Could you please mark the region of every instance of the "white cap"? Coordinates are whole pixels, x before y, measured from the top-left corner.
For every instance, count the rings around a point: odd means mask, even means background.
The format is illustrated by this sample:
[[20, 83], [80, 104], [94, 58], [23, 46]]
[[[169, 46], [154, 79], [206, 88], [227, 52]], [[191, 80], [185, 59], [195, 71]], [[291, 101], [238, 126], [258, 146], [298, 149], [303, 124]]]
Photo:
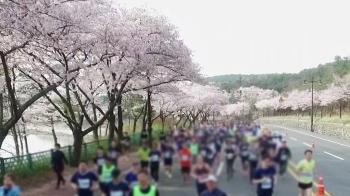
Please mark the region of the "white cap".
[[217, 182], [217, 177], [216, 179], [215, 175], [209, 175], [205, 180], [205, 182], [211, 182], [209, 181], [213, 182]]

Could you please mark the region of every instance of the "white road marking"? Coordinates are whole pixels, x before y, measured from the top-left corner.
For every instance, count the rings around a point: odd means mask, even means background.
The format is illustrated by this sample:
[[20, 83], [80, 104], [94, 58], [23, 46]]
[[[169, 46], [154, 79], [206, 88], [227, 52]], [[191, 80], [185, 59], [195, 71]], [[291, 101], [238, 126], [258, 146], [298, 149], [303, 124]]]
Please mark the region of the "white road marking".
[[343, 158], [339, 157], [328, 152], [324, 151], [324, 153], [325, 153], [332, 156], [341, 160], [345, 160]]
[[218, 178], [223, 170], [224, 164], [226, 162], [222, 161], [221, 160], [219, 167], [217, 169], [216, 175]]
[[303, 143], [303, 144], [309, 147], [311, 147], [311, 145], [304, 142]]
[[289, 138], [296, 141], [298, 140], [292, 137]]
[[315, 136], [305, 133], [291, 129], [276, 125], [271, 125], [274, 126], [279, 127], [284, 129], [299, 133], [305, 135], [313, 137], [319, 139], [329, 142], [340, 145], [346, 147], [350, 148], [350, 146], [348, 145], [347, 145], [340, 143], [330, 140]]

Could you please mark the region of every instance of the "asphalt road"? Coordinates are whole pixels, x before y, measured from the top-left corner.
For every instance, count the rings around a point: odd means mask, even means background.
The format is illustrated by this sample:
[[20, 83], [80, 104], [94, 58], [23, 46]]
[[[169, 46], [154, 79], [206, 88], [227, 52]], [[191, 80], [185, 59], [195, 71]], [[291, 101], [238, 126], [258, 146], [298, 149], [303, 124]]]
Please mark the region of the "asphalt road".
[[[317, 173], [324, 177], [326, 192], [328, 196], [344, 196], [349, 195], [350, 163], [350, 142], [319, 134], [309, 132], [304, 130], [287, 128], [279, 126], [269, 125], [265, 125], [273, 131], [277, 131], [286, 136], [287, 143], [292, 152], [292, 160], [289, 165], [288, 170], [288, 174], [282, 178], [278, 177], [278, 182], [274, 192], [274, 196], [294, 196], [298, 195], [299, 191], [297, 187], [297, 176], [295, 173], [295, 167], [298, 162], [304, 158], [304, 150], [311, 149], [314, 153], [314, 157], [316, 164]], [[218, 178], [218, 187], [230, 196], [256, 196], [255, 191], [255, 186], [250, 185], [248, 178], [243, 175], [241, 168], [241, 163], [238, 158], [235, 165], [236, 171], [232, 180], [228, 181], [226, 175], [226, 166], [223, 160], [214, 170]], [[170, 179], [166, 177], [163, 166], [160, 170], [160, 181], [158, 187], [161, 195], [172, 196], [196, 196], [195, 181], [191, 180], [189, 186], [183, 182], [179, 166], [175, 157], [173, 169], [173, 178]], [[315, 177], [313, 192], [317, 193], [318, 179], [319, 178]], [[315, 148], [311, 148], [312, 140], [315, 144]]]
[[[241, 168], [241, 164], [239, 158], [235, 165], [236, 171], [232, 180], [228, 181], [226, 175], [226, 166], [223, 160], [219, 165], [214, 168], [215, 173], [218, 178], [218, 187], [222, 190], [226, 192], [230, 196], [256, 196], [255, 191], [255, 186], [250, 185], [248, 178], [243, 175]], [[161, 169], [160, 180], [158, 188], [161, 195], [172, 196], [197, 196], [194, 180], [191, 180], [190, 184], [186, 185], [182, 180], [182, 178], [179, 165], [175, 163], [173, 170], [174, 171], [173, 178], [170, 179], [165, 176], [163, 169]], [[275, 190], [274, 196], [293, 196], [298, 195], [297, 181], [293, 177], [293, 176], [289, 174], [279, 179], [277, 186]]]
[[[316, 169], [318, 174], [324, 178], [325, 189], [329, 195], [336, 196], [342, 196], [349, 195], [350, 165], [350, 141], [347, 141], [299, 129], [282, 127], [280, 126], [266, 125], [273, 131], [277, 131], [285, 135], [288, 144], [292, 151], [292, 160], [290, 165], [292, 169], [291, 174], [293, 174], [293, 169], [298, 162], [304, 157], [304, 151], [310, 148], [313, 152], [313, 157], [316, 162]], [[315, 185], [314, 190], [316, 190], [319, 179], [315, 177]], [[314, 140], [315, 147], [310, 146]]]

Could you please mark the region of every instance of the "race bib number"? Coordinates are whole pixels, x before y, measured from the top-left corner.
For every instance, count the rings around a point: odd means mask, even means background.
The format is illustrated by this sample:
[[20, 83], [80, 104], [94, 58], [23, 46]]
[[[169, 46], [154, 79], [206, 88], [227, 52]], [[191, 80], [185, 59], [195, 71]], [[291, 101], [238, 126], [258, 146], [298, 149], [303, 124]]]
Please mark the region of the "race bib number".
[[241, 155], [244, 156], [248, 156], [248, 151], [242, 151]]
[[110, 196], [124, 196], [123, 192], [121, 191], [111, 191], [110, 194]]
[[138, 181], [134, 181], [136, 182], [131, 182], [130, 184], [130, 188], [131, 186], [132, 188], [138, 185]]
[[89, 189], [90, 187], [90, 179], [79, 179], [78, 181], [78, 185], [79, 189]]
[[159, 156], [157, 155], [152, 155], [151, 157], [151, 161], [155, 162], [159, 161]]
[[189, 156], [187, 155], [182, 155], [181, 158], [182, 161], [188, 161], [189, 160]]
[[105, 164], [105, 160], [103, 159], [98, 159], [97, 162], [98, 165], [101, 166]]
[[283, 161], [287, 160], [288, 156], [287, 158], [287, 155], [283, 154], [283, 156], [282, 154], [280, 159]]
[[313, 174], [311, 173], [306, 173], [301, 176], [306, 180], [308, 180], [312, 181], [313, 179]]
[[257, 160], [257, 155], [253, 153], [250, 153], [249, 155], [249, 159], [252, 160]]
[[110, 155], [112, 159], [113, 157], [113, 159], [117, 158], [117, 152], [113, 151], [112, 151]]
[[271, 189], [272, 187], [272, 181], [273, 180], [269, 179], [265, 181], [261, 184], [262, 189]]
[[170, 152], [166, 152], [165, 155], [166, 158], [170, 158], [171, 157], [171, 153]]
[[201, 176], [198, 177], [198, 182], [203, 183], [205, 183], [207, 178], [207, 176], [205, 175]]
[[103, 181], [106, 182], [111, 182], [113, 180], [111, 175], [103, 175]]
[[234, 155], [233, 153], [229, 153], [225, 156], [229, 159], [231, 159], [235, 156]]

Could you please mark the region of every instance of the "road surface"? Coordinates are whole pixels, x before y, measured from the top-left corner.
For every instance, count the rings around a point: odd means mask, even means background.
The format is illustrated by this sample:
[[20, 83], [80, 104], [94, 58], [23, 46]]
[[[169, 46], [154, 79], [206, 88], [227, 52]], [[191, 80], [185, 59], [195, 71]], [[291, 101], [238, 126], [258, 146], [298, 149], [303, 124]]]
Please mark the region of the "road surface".
[[[303, 152], [307, 149], [311, 149], [314, 153], [313, 157], [316, 162], [316, 170], [319, 175], [323, 176], [324, 180], [325, 188], [328, 194], [334, 196], [342, 196], [349, 195], [350, 185], [349, 179], [350, 171], [350, 141], [347, 141], [316, 133], [300, 129], [281, 127], [282, 126], [266, 125], [273, 131], [277, 131], [285, 135], [288, 144], [292, 151], [292, 160], [290, 164], [292, 169], [304, 156]], [[315, 179], [315, 185], [314, 190], [316, 190], [318, 179]], [[310, 146], [314, 140], [315, 147]]]
[[[256, 196], [255, 191], [255, 186], [250, 185], [248, 178], [244, 176], [241, 169], [241, 164], [239, 159], [236, 163], [236, 171], [232, 180], [227, 181], [226, 174], [226, 166], [223, 160], [219, 166], [218, 164], [214, 170], [218, 178], [218, 184], [219, 188], [226, 192], [230, 196]], [[196, 196], [195, 183], [193, 179], [188, 186], [182, 180], [182, 178], [179, 165], [175, 161], [173, 178], [170, 179], [165, 176], [163, 168], [161, 169], [160, 178], [160, 182], [158, 188], [161, 195], [172, 196]], [[274, 196], [293, 196], [298, 195], [297, 182], [293, 177], [293, 176], [288, 174], [279, 180], [278, 184], [275, 190]]]

